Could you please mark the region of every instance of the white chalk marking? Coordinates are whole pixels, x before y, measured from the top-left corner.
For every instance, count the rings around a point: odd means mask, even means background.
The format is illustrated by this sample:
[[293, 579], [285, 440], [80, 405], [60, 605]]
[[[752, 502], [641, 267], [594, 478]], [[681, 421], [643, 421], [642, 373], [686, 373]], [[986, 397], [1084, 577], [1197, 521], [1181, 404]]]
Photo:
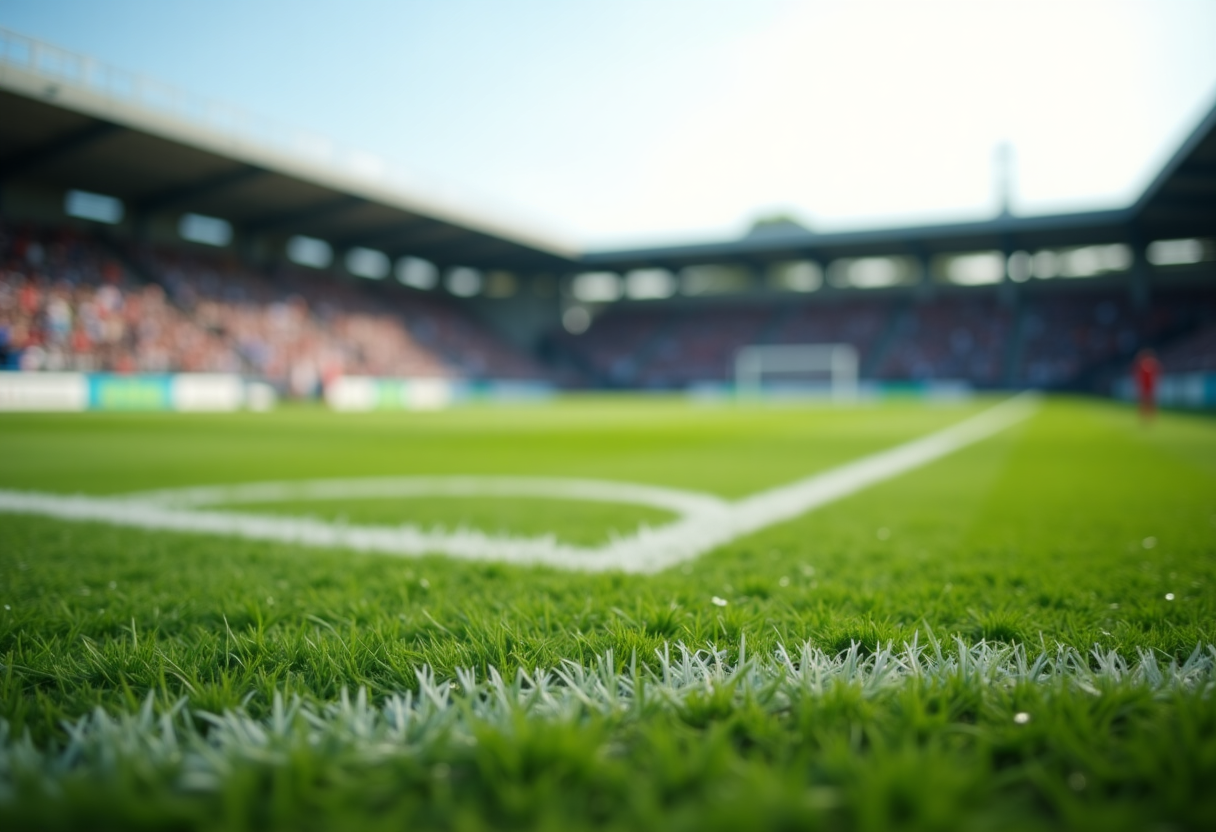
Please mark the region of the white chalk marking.
[[[410, 556], [445, 554], [454, 558], [544, 565], [582, 571], [653, 572], [687, 561], [736, 539], [797, 516], [924, 465], [991, 436], [1027, 418], [1037, 407], [1037, 398], [1024, 393], [948, 428], [819, 474], [730, 503], [708, 494], [636, 484], [576, 479], [513, 477], [415, 477], [277, 482], [154, 491], [116, 497], [71, 496], [0, 489], [0, 511], [166, 531], [204, 533], [283, 543]], [[493, 536], [470, 530], [426, 530], [417, 526], [359, 526], [298, 517], [281, 517], [201, 509], [209, 505], [359, 498], [414, 497], [423, 496], [537, 497], [642, 504], [673, 511], [680, 519], [659, 528], [645, 528], [596, 548], [559, 543], [553, 535], [538, 537]]]
[[[114, 783], [116, 770], [156, 771], [178, 788], [194, 794], [218, 790], [237, 771], [247, 771], [250, 763], [271, 767], [284, 760], [336, 759], [380, 766], [390, 759], [418, 760], [419, 751], [476, 744], [489, 732], [515, 737], [521, 719], [570, 725], [592, 713], [627, 722], [659, 712], [683, 713], [694, 703], [727, 690], [729, 708], [757, 707], [769, 714], [787, 710], [791, 703], [815, 701], [846, 687], [870, 700], [887, 701], [904, 688], [976, 691], [1034, 686], [1053, 707], [1080, 691], [1089, 697], [1107, 691], [1147, 692], [1159, 699], [1209, 699], [1216, 686], [1216, 646], [1200, 644], [1183, 662], [1142, 648], [1132, 657], [1095, 647], [1089, 654], [1064, 645], [1036, 654], [1021, 645], [920, 642], [916, 639], [899, 649], [881, 645], [868, 655], [856, 644], [835, 655], [809, 644], [778, 645], [771, 655], [752, 656], [741, 639], [735, 663], [723, 649], [692, 650], [680, 642], [655, 649], [656, 668], [643, 661], [620, 663], [611, 650], [587, 662], [565, 659], [555, 666], [501, 673], [494, 668], [458, 668], [448, 677], [425, 664], [415, 670], [418, 690], [370, 694], [365, 687], [322, 703], [275, 690], [268, 711], [254, 717], [243, 706], [215, 713], [192, 707], [184, 697], [170, 708], [157, 708], [158, 692], [150, 692], [139, 708], [90, 710], [65, 724], [65, 741], [32, 742], [28, 734], [0, 730], [0, 799], [11, 805], [43, 799], [73, 779]], [[1022, 724], [1034, 721], [1028, 712], [1019, 712], [1011, 721]]]
[[[59, 792], [71, 781], [115, 782], [117, 771], [155, 772], [170, 787], [194, 794], [219, 791], [236, 772], [273, 769], [290, 759], [376, 766], [476, 744], [488, 735], [516, 737], [521, 718], [542, 724], [574, 724], [592, 713], [626, 725], [659, 712], [681, 714], [698, 702], [726, 691], [729, 709], [756, 708], [771, 714], [787, 711], [792, 703], [817, 701], [846, 688], [870, 701], [891, 701], [901, 690], [980, 691], [1034, 686], [1053, 712], [1080, 692], [1089, 697], [1108, 691], [1144, 692], [1162, 701], [1209, 699], [1216, 686], [1216, 647], [1201, 644], [1183, 661], [1142, 649], [1133, 657], [1095, 647], [1089, 654], [1064, 645], [1036, 654], [1019, 645], [920, 642], [916, 639], [899, 649], [881, 645], [868, 655], [856, 644], [834, 656], [810, 644], [778, 645], [771, 655], [752, 656], [741, 639], [735, 663], [723, 649], [692, 650], [680, 642], [655, 649], [656, 668], [644, 662], [620, 662], [611, 650], [589, 661], [565, 659], [552, 668], [516, 669], [512, 675], [490, 668], [458, 668], [448, 677], [425, 664], [415, 670], [418, 690], [370, 694], [365, 687], [321, 702], [276, 690], [264, 712], [254, 716], [243, 706], [216, 713], [193, 707], [184, 697], [171, 707], [158, 707], [158, 691], [149, 692], [139, 708], [93, 709], [64, 724], [65, 740], [35, 743], [26, 732], [0, 730], [0, 801], [20, 807]], [[1033, 723], [1033, 714], [1019, 711], [1011, 720], [1016, 724]]]

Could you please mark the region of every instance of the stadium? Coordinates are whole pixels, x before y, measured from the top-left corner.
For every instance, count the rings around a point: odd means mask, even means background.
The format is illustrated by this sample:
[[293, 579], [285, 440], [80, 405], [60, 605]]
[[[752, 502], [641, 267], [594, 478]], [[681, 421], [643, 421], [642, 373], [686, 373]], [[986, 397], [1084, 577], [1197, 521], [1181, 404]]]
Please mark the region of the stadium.
[[[1026, 216], [1002, 209], [990, 219], [826, 232], [773, 216], [734, 240], [590, 251], [393, 177], [357, 156], [334, 157], [309, 136], [52, 44], [0, 28], [0, 816], [6, 828], [445, 828], [1213, 829], [1216, 820], [1216, 335], [1216, 106], [1207, 112], [1134, 202], [1119, 208]], [[1136, 414], [1133, 361], [1150, 349], [1160, 364], [1153, 409]]]

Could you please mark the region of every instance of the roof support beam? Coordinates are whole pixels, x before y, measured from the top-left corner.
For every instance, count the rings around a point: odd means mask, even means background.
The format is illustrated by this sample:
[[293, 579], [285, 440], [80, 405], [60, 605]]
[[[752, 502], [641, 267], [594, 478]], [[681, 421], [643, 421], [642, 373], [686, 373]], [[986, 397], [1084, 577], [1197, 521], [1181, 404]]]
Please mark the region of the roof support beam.
[[1197, 188], [1216, 190], [1216, 164], [1188, 163], [1181, 168], [1172, 187]]
[[407, 250], [392, 249], [394, 256], [413, 254], [445, 264], [493, 269], [500, 268], [512, 271], [562, 271], [571, 269], [571, 264], [557, 257], [542, 255], [513, 243], [490, 237], [471, 237], [465, 240], [457, 240], [428, 247], [422, 250], [416, 248]]
[[1196, 215], [1212, 213], [1216, 208], [1216, 202], [1211, 197], [1194, 195], [1163, 195], [1148, 205], [1145, 212], [1150, 215], [1162, 211], [1194, 211]]
[[0, 181], [30, 174], [38, 169], [81, 151], [93, 144], [124, 129], [118, 125], [103, 120], [41, 144], [35, 147], [0, 160]]
[[428, 226], [394, 239], [391, 247], [403, 253], [412, 253], [412, 249], [417, 246], [429, 246], [446, 243], [464, 237], [480, 236], [465, 229], [436, 222], [428, 221]]
[[264, 217], [243, 224], [245, 230], [252, 233], [288, 228], [319, 220], [364, 204], [366, 200], [360, 197], [346, 196], [292, 211]]
[[336, 248], [344, 248], [356, 245], [374, 247], [380, 246], [387, 247], [393, 247], [403, 235], [408, 232], [430, 224], [430, 220], [418, 218], [402, 220], [390, 225], [381, 226], [330, 241]]
[[149, 213], [179, 207], [215, 194], [229, 188], [257, 178], [266, 174], [266, 170], [253, 166], [243, 165], [235, 169], [230, 170], [182, 185], [171, 187], [154, 193], [135, 202], [132, 207], [136, 212]]
[[509, 256], [517, 253], [504, 248], [497, 242], [484, 240], [466, 239], [438, 243], [430, 245], [401, 248], [396, 247], [392, 249], [396, 256], [413, 255], [443, 263], [476, 266], [476, 260], [505, 254]]

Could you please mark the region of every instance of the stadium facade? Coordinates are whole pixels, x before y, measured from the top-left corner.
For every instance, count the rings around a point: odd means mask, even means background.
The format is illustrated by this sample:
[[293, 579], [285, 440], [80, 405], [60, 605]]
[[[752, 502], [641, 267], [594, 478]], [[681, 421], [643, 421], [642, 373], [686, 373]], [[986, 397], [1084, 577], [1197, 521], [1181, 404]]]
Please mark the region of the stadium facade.
[[[739, 240], [590, 253], [394, 177], [375, 160], [43, 43], [0, 29], [0, 206], [9, 279], [4, 361], [24, 369], [225, 370], [266, 377], [279, 386], [305, 393], [335, 375], [533, 380], [570, 386], [672, 388], [727, 382], [734, 352], [750, 344], [848, 343], [859, 352], [862, 378], [893, 384], [957, 381], [980, 387], [1049, 387], [1112, 392], [1135, 351], [1148, 346], [1162, 351], [1168, 372], [1195, 375], [1216, 372], [1216, 108], [1211, 111], [1133, 204], [1119, 209], [1039, 216], [999, 215], [983, 221], [819, 234], [788, 222], [761, 225]], [[128, 309], [127, 330], [110, 337], [100, 312], [108, 304]], [[159, 340], [136, 331], [136, 300], [158, 314]], [[78, 282], [126, 288], [73, 295]], [[289, 332], [293, 347], [279, 350], [275, 332]], [[53, 263], [53, 246], [73, 251]]]

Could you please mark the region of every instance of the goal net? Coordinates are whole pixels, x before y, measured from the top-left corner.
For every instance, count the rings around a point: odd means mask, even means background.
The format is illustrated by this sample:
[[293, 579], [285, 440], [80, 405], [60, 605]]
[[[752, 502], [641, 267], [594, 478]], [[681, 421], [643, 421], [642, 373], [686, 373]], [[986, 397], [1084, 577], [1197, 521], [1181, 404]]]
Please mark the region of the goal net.
[[809, 392], [827, 392], [833, 399], [844, 400], [856, 398], [858, 391], [859, 360], [857, 351], [851, 344], [829, 343], [794, 345], [755, 345], [743, 347], [736, 353], [734, 370], [737, 393], [742, 396], [760, 396], [766, 382], [771, 384], [776, 378], [784, 381], [787, 388], [796, 386]]

